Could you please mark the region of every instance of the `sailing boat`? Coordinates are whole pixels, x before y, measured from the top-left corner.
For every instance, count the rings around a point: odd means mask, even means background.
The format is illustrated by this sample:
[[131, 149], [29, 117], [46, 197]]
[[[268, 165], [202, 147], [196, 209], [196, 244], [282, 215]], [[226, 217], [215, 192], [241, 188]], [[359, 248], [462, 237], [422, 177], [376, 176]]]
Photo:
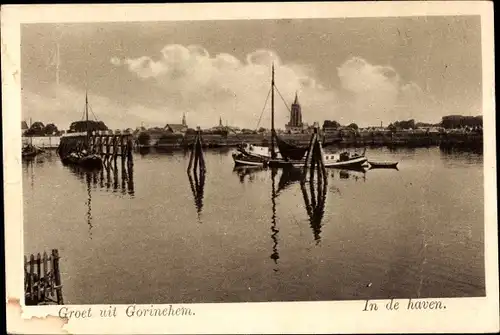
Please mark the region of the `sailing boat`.
[[89, 128], [88, 111], [88, 97], [86, 92], [85, 102], [86, 130], [85, 132], [84, 145], [82, 150], [78, 150], [76, 149], [72, 150], [66, 155], [62, 159], [63, 164], [73, 164], [81, 166], [88, 169], [98, 169], [102, 168], [103, 161], [101, 157], [92, 153], [88, 152], [89, 144], [90, 140], [91, 132]]
[[[277, 135], [274, 125], [274, 100], [275, 80], [274, 76], [275, 72], [273, 63], [272, 68], [271, 93], [271, 147], [269, 148], [244, 144], [238, 148], [238, 152], [233, 154], [233, 159], [236, 165], [242, 165], [265, 166], [271, 165], [275, 167], [303, 167], [306, 163], [306, 156], [309, 146], [300, 146], [289, 143]], [[366, 164], [367, 160], [364, 154], [359, 154], [355, 152], [342, 152], [333, 154], [324, 154], [324, 163], [325, 167], [360, 167]]]
[[[30, 142], [22, 146], [22, 158], [26, 158], [26, 159], [34, 157], [40, 153], [44, 152], [44, 150], [34, 145], [33, 146], [32, 136], [29, 136]], [[30, 120], [30, 125], [28, 129], [31, 129], [32, 124], [31, 121], [31, 117]]]

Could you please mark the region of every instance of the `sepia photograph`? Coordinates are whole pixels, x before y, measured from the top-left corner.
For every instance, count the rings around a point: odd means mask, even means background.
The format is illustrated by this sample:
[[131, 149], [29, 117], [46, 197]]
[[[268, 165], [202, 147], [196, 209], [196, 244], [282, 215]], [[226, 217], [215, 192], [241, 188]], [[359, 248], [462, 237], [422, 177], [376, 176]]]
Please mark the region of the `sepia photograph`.
[[[157, 20], [29, 22], [19, 26], [20, 175], [25, 306], [126, 305], [126, 316], [195, 315], [190, 304], [358, 301], [359, 312], [378, 309], [369, 301], [401, 299], [405, 310], [445, 311], [445, 298], [487, 298], [486, 242], [485, 169], [489, 167], [485, 158], [486, 126], [485, 96], [484, 65], [482, 19], [481, 14], [357, 16]], [[85, 317], [85, 313], [65, 307], [59, 310], [59, 317]]]

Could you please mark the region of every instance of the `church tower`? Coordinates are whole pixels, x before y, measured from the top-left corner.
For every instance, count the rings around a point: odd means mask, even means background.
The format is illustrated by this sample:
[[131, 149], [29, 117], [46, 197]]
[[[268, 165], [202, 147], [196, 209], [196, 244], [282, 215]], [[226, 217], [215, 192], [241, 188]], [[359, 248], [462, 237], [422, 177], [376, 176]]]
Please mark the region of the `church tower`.
[[298, 98], [297, 91], [296, 93], [294, 102], [291, 107], [291, 112], [289, 124], [290, 127], [302, 127], [303, 123], [302, 122], [301, 107]]

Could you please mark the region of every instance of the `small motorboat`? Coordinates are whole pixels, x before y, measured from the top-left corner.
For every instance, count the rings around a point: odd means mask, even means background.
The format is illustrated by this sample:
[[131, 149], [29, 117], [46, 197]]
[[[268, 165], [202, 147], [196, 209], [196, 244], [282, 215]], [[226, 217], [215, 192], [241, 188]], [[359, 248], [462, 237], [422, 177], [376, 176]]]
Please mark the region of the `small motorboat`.
[[102, 168], [103, 163], [101, 157], [97, 155], [93, 154], [89, 154], [86, 150], [79, 152], [72, 151], [69, 155], [62, 158], [63, 165], [77, 165], [87, 169], [98, 169]]
[[30, 158], [34, 157], [40, 153], [44, 152], [44, 150], [35, 146], [31, 144], [28, 144], [22, 148], [22, 158]]
[[233, 153], [233, 159], [236, 167], [237, 166], [257, 166], [262, 167], [267, 166], [268, 161], [264, 158], [255, 156], [247, 155], [246, 155], [242, 153]]
[[369, 165], [370, 165], [370, 169], [380, 168], [393, 169], [397, 169], [398, 162], [380, 162], [368, 161]]

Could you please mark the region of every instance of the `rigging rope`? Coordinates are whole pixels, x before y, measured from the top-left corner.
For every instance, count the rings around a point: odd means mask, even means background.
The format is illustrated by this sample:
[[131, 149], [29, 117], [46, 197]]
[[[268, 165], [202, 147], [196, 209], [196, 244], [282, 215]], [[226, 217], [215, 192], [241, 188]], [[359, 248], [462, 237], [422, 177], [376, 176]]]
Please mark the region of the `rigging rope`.
[[284, 103], [288, 111], [291, 113], [291, 111], [289, 107], [288, 106], [288, 105], [285, 100], [276, 86], [275, 85], [276, 89], [276, 90]]
[[91, 112], [94, 117], [95, 121], [99, 121], [98, 120], [94, 112], [93, 111], [93, 110], [90, 104], [88, 104], [89, 109], [90, 107]]
[[255, 130], [257, 131], [261, 121], [265, 108], [267, 104], [267, 102], [269, 98], [271, 91], [272, 87], [268, 92], [268, 95], [267, 96], [260, 116]]

